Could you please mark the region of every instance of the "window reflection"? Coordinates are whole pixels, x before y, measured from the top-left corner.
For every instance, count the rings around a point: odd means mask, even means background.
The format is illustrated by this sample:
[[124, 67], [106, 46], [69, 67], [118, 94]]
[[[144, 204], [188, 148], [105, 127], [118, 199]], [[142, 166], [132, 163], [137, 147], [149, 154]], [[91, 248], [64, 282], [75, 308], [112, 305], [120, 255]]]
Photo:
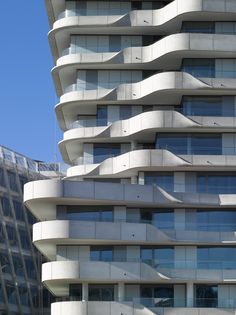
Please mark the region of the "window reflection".
[[115, 285], [110, 284], [106, 284], [100, 285], [90, 284], [89, 287], [89, 301], [114, 301], [114, 289]]
[[172, 191], [174, 190], [174, 180], [173, 173], [169, 172], [145, 172], [144, 175], [144, 184], [147, 185], [156, 185], [164, 189]]

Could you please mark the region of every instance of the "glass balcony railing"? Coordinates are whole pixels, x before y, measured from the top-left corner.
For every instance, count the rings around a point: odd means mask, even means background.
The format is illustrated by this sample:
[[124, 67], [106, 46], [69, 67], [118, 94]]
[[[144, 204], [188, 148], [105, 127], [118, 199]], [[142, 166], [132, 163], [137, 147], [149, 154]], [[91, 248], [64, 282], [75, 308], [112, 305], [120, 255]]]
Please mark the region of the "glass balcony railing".
[[107, 120], [108, 119], [99, 119], [95, 117], [96, 118], [86, 119], [82, 119], [75, 121], [71, 124], [70, 124], [69, 128], [73, 129], [76, 128], [96, 127], [104, 127], [108, 125], [109, 124]]
[[104, 303], [132, 303], [134, 307], [137, 305], [143, 305], [148, 308], [163, 307], [187, 308], [217, 308], [236, 309], [236, 299], [218, 298], [187, 298], [189, 299], [183, 298], [184, 299], [178, 298], [178, 299], [167, 297], [156, 297], [151, 298], [141, 297], [133, 298], [135, 297], [128, 297], [123, 301], [119, 302], [114, 300], [110, 301], [105, 300], [93, 301], [82, 301], [81, 302], [82, 298], [77, 296], [67, 296], [63, 297], [57, 297], [55, 302], [76, 301], [84, 303], [94, 302], [99, 303], [99, 302]]

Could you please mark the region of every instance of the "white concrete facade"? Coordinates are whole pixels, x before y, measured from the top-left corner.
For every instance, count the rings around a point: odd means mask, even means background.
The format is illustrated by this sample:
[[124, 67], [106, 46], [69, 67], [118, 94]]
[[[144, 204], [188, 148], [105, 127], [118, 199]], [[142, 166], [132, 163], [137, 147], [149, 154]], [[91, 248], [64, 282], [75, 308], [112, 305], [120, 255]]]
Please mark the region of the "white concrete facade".
[[45, 0], [50, 24], [49, 40], [55, 65], [52, 74], [59, 101], [55, 108], [59, 124], [65, 135], [59, 145], [63, 160], [70, 165], [66, 178], [28, 183], [25, 187], [24, 197], [26, 205], [40, 221], [33, 226], [33, 243], [49, 261], [42, 266], [42, 282], [58, 299], [51, 307], [52, 315], [221, 315], [236, 314], [236, 210], [236, 15], [236, 0], [154, 0], [90, 1]]

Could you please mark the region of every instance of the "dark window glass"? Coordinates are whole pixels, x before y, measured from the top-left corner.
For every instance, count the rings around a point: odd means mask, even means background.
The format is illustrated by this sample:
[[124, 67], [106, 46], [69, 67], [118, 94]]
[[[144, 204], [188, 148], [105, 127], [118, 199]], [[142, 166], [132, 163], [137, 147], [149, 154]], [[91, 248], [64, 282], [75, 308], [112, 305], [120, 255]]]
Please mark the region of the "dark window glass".
[[196, 225], [197, 225], [198, 230], [209, 231], [236, 231], [236, 212], [235, 210], [225, 209], [198, 209], [196, 213], [197, 219]]
[[154, 225], [158, 228], [163, 229], [173, 229], [174, 227], [174, 212], [175, 211], [166, 209], [166, 210], [145, 209], [144, 209], [141, 209], [140, 215], [141, 217], [141, 222], [148, 223], [150, 223]]
[[10, 189], [17, 192], [18, 190], [16, 175], [15, 173], [8, 171], [7, 174], [8, 172], [8, 176]]
[[99, 246], [91, 246], [90, 249], [90, 259], [93, 261], [113, 261], [113, 247]]
[[215, 60], [213, 59], [184, 59], [182, 65], [182, 71], [185, 72], [189, 73], [194, 76], [197, 77], [205, 77], [214, 78], [215, 76]]
[[15, 228], [15, 227], [7, 225], [6, 228], [9, 242], [11, 246], [18, 246], [19, 244], [18, 245], [17, 234]]
[[97, 108], [97, 126], [106, 126], [107, 124], [107, 106], [103, 106], [99, 105]]
[[174, 247], [156, 247], [141, 246], [140, 253], [141, 260], [146, 263], [150, 265], [154, 268], [173, 268], [174, 266]]
[[29, 237], [27, 231], [23, 230], [24, 229], [19, 229], [20, 238], [21, 242], [21, 245], [24, 250], [30, 250], [30, 242]]
[[227, 117], [235, 116], [234, 102], [234, 98], [232, 97], [224, 97], [224, 100], [226, 100], [226, 103], [224, 103], [222, 97], [194, 97], [188, 96], [190, 97], [184, 97], [182, 103], [183, 111], [184, 115], [203, 116], [229, 116]]
[[146, 172], [145, 171], [144, 176], [145, 185], [156, 185], [164, 189], [169, 191], [173, 191], [174, 189], [174, 178], [173, 173], [169, 172]]
[[130, 119], [128, 118], [132, 117], [132, 107], [129, 105], [121, 105], [120, 108], [120, 118], [121, 120]]
[[25, 177], [21, 175], [19, 177], [21, 189], [22, 193], [23, 192], [24, 186], [29, 180]]
[[102, 285], [95, 285], [91, 284], [90, 286], [89, 284], [89, 301], [114, 301], [114, 285], [111, 284], [107, 285], [106, 284]]
[[17, 220], [25, 222], [24, 221], [24, 210], [22, 202], [16, 201], [18, 200], [13, 200], [14, 209], [16, 218]]
[[24, 269], [22, 259], [20, 255], [18, 254], [13, 254], [12, 256], [14, 268], [16, 276], [23, 277], [24, 277]]
[[217, 285], [213, 285], [197, 284], [199, 285], [195, 285], [195, 307], [217, 307], [218, 305], [218, 287]]
[[17, 300], [16, 297], [16, 289], [14, 284], [10, 281], [5, 281], [6, 291], [7, 295], [8, 303], [12, 304], [16, 304]]
[[0, 169], [0, 185], [4, 187], [5, 187], [4, 171], [1, 167]]
[[120, 155], [121, 150], [120, 149], [120, 144], [116, 143], [114, 144], [110, 143], [108, 144], [94, 144], [93, 155], [94, 153], [94, 163], [100, 163], [106, 159]]
[[160, 149], [164, 149], [168, 150], [177, 154], [187, 154], [188, 152], [188, 139], [187, 135], [181, 134], [172, 135], [174, 134], [158, 134], [156, 140], [156, 148]]
[[68, 207], [67, 210], [66, 215], [66, 219], [73, 220], [92, 221], [97, 221], [112, 222], [113, 220], [113, 210], [109, 207], [104, 206], [100, 208], [96, 206], [86, 206], [84, 207]]
[[20, 297], [21, 304], [25, 306], [30, 305], [29, 298], [28, 290], [26, 286], [24, 285], [19, 285], [18, 288], [19, 293]]
[[205, 269], [236, 269], [236, 247], [198, 247], [197, 250], [197, 256], [198, 268]]
[[4, 273], [12, 274], [11, 266], [10, 261], [10, 259], [7, 251], [3, 249], [0, 249], [0, 258], [1, 268]]
[[82, 285], [80, 284], [71, 284], [69, 287], [69, 296], [73, 298], [74, 300], [78, 300], [78, 301], [82, 300]]
[[39, 291], [39, 287], [35, 286], [31, 286], [30, 289], [32, 300], [33, 305], [37, 310], [40, 304], [40, 298]]
[[194, 21], [184, 21], [182, 25], [182, 32], [195, 33], [214, 33], [215, 31], [215, 23], [213, 22], [208, 22], [200, 21], [202, 22]]
[[162, 284], [164, 285], [141, 285], [140, 288], [141, 303], [146, 306], [149, 307], [173, 307], [174, 305], [174, 286], [170, 284], [171, 285], [166, 285]]
[[190, 140], [191, 142], [191, 154], [208, 155], [221, 155], [222, 153], [222, 136], [219, 134], [206, 134], [200, 135], [202, 134], [197, 134], [192, 136]]
[[223, 194], [234, 194], [236, 191], [236, 175], [210, 174], [203, 174], [199, 173], [198, 175], [197, 173], [197, 192], [202, 193]]
[[37, 280], [37, 272], [36, 272], [34, 263], [31, 258], [25, 258], [25, 262], [27, 273], [28, 278]]
[[28, 208], [26, 208], [26, 211], [29, 224], [32, 225], [37, 222], [36, 218], [34, 217]]
[[6, 197], [2, 197], [1, 202], [2, 202], [2, 206], [3, 214], [5, 217], [12, 218], [13, 216], [12, 217], [11, 205], [9, 199]]

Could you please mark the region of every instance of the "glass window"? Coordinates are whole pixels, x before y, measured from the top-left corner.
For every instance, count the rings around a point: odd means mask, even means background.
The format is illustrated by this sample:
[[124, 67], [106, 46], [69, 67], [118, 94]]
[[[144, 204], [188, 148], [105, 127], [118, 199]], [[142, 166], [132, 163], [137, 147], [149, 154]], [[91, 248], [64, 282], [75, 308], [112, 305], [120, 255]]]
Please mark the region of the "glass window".
[[223, 194], [234, 194], [236, 191], [236, 175], [230, 174], [210, 174], [198, 173], [197, 176], [197, 192], [202, 193]]
[[4, 187], [5, 187], [4, 171], [1, 167], [0, 169], [0, 185]]
[[33, 287], [33, 284], [30, 288], [30, 289], [32, 300], [33, 305], [37, 310], [40, 304], [41, 306], [40, 301], [40, 297], [39, 293], [40, 291], [39, 287], [34, 285]]
[[141, 209], [140, 214], [141, 218], [141, 222], [148, 223], [150, 223], [156, 226], [157, 228], [162, 229], [173, 229], [174, 227], [174, 212], [175, 211], [166, 209], [166, 210], [146, 209]]
[[2, 208], [3, 214], [5, 217], [12, 218], [13, 216], [12, 217], [11, 205], [9, 199], [6, 197], [2, 197], [1, 201], [2, 205]]
[[7, 294], [8, 303], [12, 304], [16, 304], [17, 303], [16, 292], [16, 288], [14, 284], [15, 283], [11, 283], [13, 282], [6, 280], [8, 281], [5, 281], [6, 292]]
[[32, 259], [33, 258], [25, 258], [25, 262], [27, 273], [28, 278], [32, 279], [37, 280], [37, 274], [34, 263]]
[[194, 76], [197, 77], [205, 77], [214, 78], [215, 76], [215, 60], [213, 59], [183, 59], [182, 67], [182, 71], [185, 72], [189, 73]]
[[159, 149], [164, 149], [168, 150], [177, 154], [187, 154], [188, 152], [188, 136], [185, 134], [158, 134], [156, 138], [156, 148]]
[[94, 145], [93, 151], [94, 157], [94, 163], [100, 163], [106, 159], [111, 158], [109, 157], [114, 157], [121, 154], [121, 148], [120, 150], [121, 144], [115, 143], [101, 144], [97, 143], [95, 144]]
[[23, 277], [24, 277], [24, 268], [21, 256], [19, 255], [21, 254], [12, 254], [13, 263], [16, 276]]
[[8, 171], [7, 174], [8, 172], [8, 176], [10, 189], [17, 192], [18, 190], [16, 175], [15, 173]]
[[163, 284], [164, 285], [141, 285], [140, 288], [141, 303], [146, 306], [149, 307], [173, 307], [174, 305], [174, 285], [170, 284], [171, 285], [167, 285]]
[[140, 251], [140, 257], [142, 261], [146, 263], [151, 265], [154, 268], [173, 268], [174, 266], [174, 247], [159, 247], [141, 246]]
[[73, 300], [76, 300], [81, 301], [82, 299], [82, 285], [80, 284], [71, 284], [69, 287], [69, 296], [73, 298]]
[[89, 287], [89, 301], [114, 301], [114, 285], [110, 284], [96, 285], [90, 284]]
[[215, 246], [217, 247], [198, 247], [197, 250], [197, 254], [198, 268], [207, 269], [236, 269], [236, 247], [219, 247]]
[[28, 290], [26, 286], [22, 284], [21, 283], [18, 287], [19, 294], [20, 296], [20, 300], [21, 304], [25, 306], [30, 305]]
[[24, 186], [29, 180], [25, 177], [21, 175], [19, 177], [21, 189], [22, 193], [23, 192]]
[[215, 31], [215, 24], [214, 22], [194, 21], [186, 21], [182, 23], [182, 32], [195, 33], [214, 33]]
[[17, 234], [15, 228], [13, 226], [7, 225], [6, 228], [7, 233], [8, 237], [8, 240], [11, 246], [19, 246], [17, 238]]
[[13, 200], [14, 209], [16, 218], [17, 220], [25, 222], [24, 221], [24, 210], [22, 202], [15, 200]]
[[194, 219], [193, 222], [190, 220], [186, 220], [186, 228], [191, 230], [192, 229], [202, 231], [236, 231], [236, 211], [233, 209], [224, 209], [220, 208], [222, 209], [197, 209], [196, 212], [196, 218], [194, 215]]
[[222, 153], [222, 138], [221, 134], [194, 134], [196, 135], [192, 135], [190, 139], [191, 143], [190, 153], [192, 154], [207, 155], [221, 155]]
[[113, 261], [113, 247], [99, 246], [91, 246], [90, 249], [90, 259], [93, 261]]
[[174, 177], [173, 173], [169, 172], [145, 172], [144, 175], [144, 179], [145, 185], [156, 185], [164, 189], [169, 191], [173, 191], [174, 189]]
[[107, 206], [100, 207], [94, 206], [82, 206], [78, 207], [68, 206], [67, 209], [66, 216], [65, 218], [69, 220], [73, 220], [90, 221], [112, 222], [113, 220], [113, 210], [111, 207]]
[[120, 108], [120, 118], [121, 120], [130, 119], [128, 118], [132, 117], [132, 107], [129, 105], [121, 105]]
[[212, 285], [199, 284], [195, 285], [195, 307], [217, 307], [218, 305], [218, 286], [216, 285]]
[[21, 245], [24, 250], [30, 250], [30, 242], [29, 237], [27, 231], [23, 230], [24, 229], [19, 229], [20, 238], [21, 242]]
[[229, 96], [223, 98], [221, 97], [213, 97], [209, 96], [205, 97], [189, 96], [185, 96], [187, 97], [183, 97], [182, 104], [183, 109], [183, 113], [184, 115], [203, 116], [221, 116], [228, 117], [235, 116], [234, 99], [234, 97]]
[[10, 259], [7, 251], [3, 249], [0, 249], [0, 258], [1, 268], [3, 272], [8, 274], [12, 274]]
[[99, 105], [97, 107], [97, 126], [106, 126], [107, 124], [107, 118], [108, 120], [107, 111], [107, 106], [103, 106]]

